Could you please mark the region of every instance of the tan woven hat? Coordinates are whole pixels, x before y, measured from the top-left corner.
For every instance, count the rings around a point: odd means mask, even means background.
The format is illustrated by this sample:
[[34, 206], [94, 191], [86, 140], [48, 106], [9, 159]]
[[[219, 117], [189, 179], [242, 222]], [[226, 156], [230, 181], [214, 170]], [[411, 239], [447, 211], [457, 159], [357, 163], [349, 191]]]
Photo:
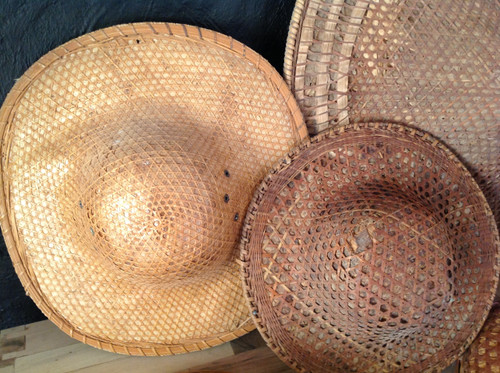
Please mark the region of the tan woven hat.
[[254, 328], [244, 299], [235, 252], [245, 211], [256, 186], [275, 162], [307, 135], [300, 111], [286, 85], [274, 69], [256, 53], [235, 40], [212, 31], [178, 24], [138, 23], [107, 28], [77, 38], [50, 52], [33, 65], [18, 81], [8, 96], [0, 112], [0, 127], [2, 132], [1, 197], [2, 231], [16, 270], [26, 290], [46, 316], [72, 337], [96, 347], [121, 353], [137, 355], [159, 355], [180, 353], [202, 349], [233, 339]]
[[500, 373], [500, 305], [497, 304], [490, 313], [480, 333], [463, 356], [462, 355], [460, 366], [460, 372], [465, 373]]
[[329, 127], [350, 122], [389, 121], [413, 126], [431, 133], [454, 151], [470, 170], [483, 191], [500, 226], [500, 90], [500, 3], [496, 0], [404, 0], [297, 0], [287, 43], [284, 72], [302, 110], [311, 133], [317, 133]]
[[425, 133], [397, 125], [373, 123], [342, 126], [319, 135], [293, 152], [264, 179], [249, 207], [242, 235], [241, 256], [245, 291], [257, 325], [269, 345], [283, 361], [300, 372], [439, 372], [457, 358], [474, 338], [487, 316], [498, 281], [500, 261], [500, 244], [496, 227], [490, 208], [474, 179], [456, 157], [439, 142]]

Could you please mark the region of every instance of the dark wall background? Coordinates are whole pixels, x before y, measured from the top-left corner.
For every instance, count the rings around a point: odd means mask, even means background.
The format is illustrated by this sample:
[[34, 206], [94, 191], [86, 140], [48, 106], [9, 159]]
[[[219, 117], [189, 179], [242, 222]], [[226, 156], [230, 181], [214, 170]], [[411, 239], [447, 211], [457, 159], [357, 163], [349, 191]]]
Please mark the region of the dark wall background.
[[[281, 74], [287, 33], [295, 0], [0, 0], [0, 102], [4, 101], [16, 78], [20, 77], [26, 69], [45, 53], [71, 39], [94, 30], [117, 24], [144, 21], [163, 21], [183, 23], [204, 27], [226, 34], [246, 44], [270, 61]], [[43, 315], [26, 295], [14, 271], [2, 238], [0, 245], [0, 329], [3, 329], [44, 319]]]

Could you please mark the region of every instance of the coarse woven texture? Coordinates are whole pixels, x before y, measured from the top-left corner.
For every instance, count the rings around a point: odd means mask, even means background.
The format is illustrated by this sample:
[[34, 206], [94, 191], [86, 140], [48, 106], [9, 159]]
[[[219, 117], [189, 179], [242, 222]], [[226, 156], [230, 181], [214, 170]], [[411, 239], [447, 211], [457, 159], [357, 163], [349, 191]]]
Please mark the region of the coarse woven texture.
[[249, 207], [242, 234], [241, 255], [244, 288], [256, 323], [271, 348], [290, 366], [301, 372], [440, 372], [461, 354], [479, 331], [492, 304], [499, 273], [500, 249], [498, 234], [490, 208], [474, 179], [456, 157], [439, 142], [426, 133], [394, 124], [348, 124], [317, 136], [294, 151], [264, 179]]
[[[90, 0], [86, 1], [74, 0], [1, 0], [0, 8], [0, 106], [19, 77], [44, 54], [70, 40], [84, 34], [110, 26], [133, 22], [150, 21], [188, 24], [211, 29], [232, 37], [254, 50], [267, 60], [281, 73], [283, 65], [283, 58], [290, 19], [295, 3], [289, 0], [168, 0]], [[42, 320], [46, 318], [25, 293], [12, 265], [6, 246], [0, 238], [0, 329], [5, 329]]]
[[99, 348], [132, 355], [161, 355], [188, 352], [213, 346], [235, 338], [254, 328], [241, 288], [236, 253], [243, 217], [254, 190], [269, 168], [292, 147], [308, 136], [301, 113], [288, 88], [274, 69], [256, 53], [229, 37], [204, 29], [177, 24], [155, 23], [138, 23], [107, 28], [74, 39], [44, 56], [21, 77], [9, 94], [0, 111], [0, 127], [2, 131], [1, 197], [2, 231], [16, 271], [27, 292], [49, 319], [74, 338]]
[[286, 48], [284, 74], [296, 97], [311, 133], [317, 133], [327, 128], [348, 123], [379, 121], [397, 122], [425, 130], [446, 144], [470, 170], [483, 191], [500, 227], [500, 31], [500, 3], [496, 0], [373, 0], [298, 0], [295, 7]]
[[466, 352], [461, 359], [460, 372], [465, 373], [500, 373], [500, 305], [496, 305], [488, 317], [482, 329], [477, 337]]

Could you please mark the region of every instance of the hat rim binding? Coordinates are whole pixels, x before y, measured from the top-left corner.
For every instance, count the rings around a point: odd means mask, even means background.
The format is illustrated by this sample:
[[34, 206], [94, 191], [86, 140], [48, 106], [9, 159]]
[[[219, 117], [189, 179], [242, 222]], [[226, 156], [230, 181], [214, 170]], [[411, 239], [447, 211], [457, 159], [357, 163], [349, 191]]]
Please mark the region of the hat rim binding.
[[[54, 62], [79, 49], [121, 37], [131, 37], [135, 35], [160, 35], [173, 36], [190, 40], [207, 42], [225, 50], [240, 58], [249, 62], [266, 77], [276, 93], [280, 93], [292, 121], [291, 126], [297, 133], [296, 142], [307, 138], [307, 132], [300, 109], [282, 78], [270, 63], [250, 48], [228, 36], [208, 29], [182, 24], [158, 22], [139, 22], [141, 23], [122, 24], [100, 29], [73, 39], [50, 51], [34, 63], [17, 81], [6, 97], [0, 109], [0, 135], [2, 139], [0, 150], [3, 154], [9, 152], [5, 139], [9, 132], [16, 106], [33, 81]], [[131, 342], [124, 343], [81, 332], [54, 309], [44, 296], [36, 281], [28, 264], [23, 260], [19, 250], [24, 246], [18, 244], [19, 240], [16, 222], [13, 215], [8, 195], [9, 181], [5, 179], [5, 156], [0, 166], [0, 186], [2, 193], [0, 197], [0, 223], [4, 239], [15, 270], [26, 292], [45, 315], [64, 332], [74, 339], [97, 348], [126, 355], [149, 356], [170, 355], [198, 351], [230, 341], [256, 329], [250, 317], [235, 329], [224, 333], [219, 333], [204, 339], [185, 340], [178, 344]], [[240, 271], [236, 265], [236, 272]]]
[[430, 366], [424, 369], [445, 369], [462, 355], [477, 336], [486, 320], [493, 305], [496, 293], [496, 289], [500, 282], [500, 239], [499, 234], [492, 211], [482, 191], [473, 176], [452, 151], [440, 141], [426, 132], [409, 126], [387, 122], [368, 122], [364, 123], [347, 124], [326, 130], [295, 147], [283, 160], [272, 169], [256, 190], [248, 209], [243, 226], [240, 244], [240, 263], [241, 276], [246, 300], [257, 329], [267, 344], [280, 359], [291, 368], [299, 372], [309, 372], [306, 368], [300, 366], [300, 362], [288, 353], [284, 347], [275, 342], [268, 329], [259, 316], [259, 305], [255, 299], [256, 289], [250, 282], [250, 252], [249, 245], [251, 240], [252, 232], [261, 200], [266, 193], [276, 174], [285, 169], [305, 151], [324, 140], [335, 137], [347, 132], [354, 132], [361, 129], [383, 129], [395, 133], [404, 133], [412, 136], [443, 152], [446, 157], [455, 164], [462, 174], [470, 179], [482, 203], [487, 221], [492, 230], [493, 242], [493, 247], [496, 247], [496, 260], [493, 264], [494, 282], [487, 299], [488, 306], [483, 312], [473, 331], [459, 349], [456, 355], [442, 359], [438, 365]]

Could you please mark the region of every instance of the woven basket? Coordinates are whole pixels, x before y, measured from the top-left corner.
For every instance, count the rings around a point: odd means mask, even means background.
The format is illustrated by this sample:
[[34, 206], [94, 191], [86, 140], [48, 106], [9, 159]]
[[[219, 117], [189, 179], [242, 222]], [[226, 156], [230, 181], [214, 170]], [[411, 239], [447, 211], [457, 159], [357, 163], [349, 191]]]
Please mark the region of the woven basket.
[[178, 24], [138, 23], [107, 28], [75, 39], [45, 55], [20, 78], [8, 96], [0, 111], [1, 145], [1, 224], [4, 237], [16, 271], [27, 292], [49, 319], [70, 336], [96, 347], [125, 354], [140, 355], [165, 355], [199, 350], [236, 338], [254, 328], [242, 291], [236, 254], [243, 217], [254, 190], [269, 168], [292, 147], [308, 135], [301, 114], [287, 86], [272, 67], [256, 53], [233, 39], [212, 31]]
[[284, 72], [303, 112], [311, 134], [337, 125], [375, 121], [397, 122], [425, 130], [443, 142], [457, 154], [474, 176], [484, 193], [500, 226], [500, 125], [498, 113], [500, 109], [500, 3], [496, 0], [403, 0], [298, 0], [294, 11], [287, 43]]
[[241, 258], [245, 290], [257, 326], [269, 345], [283, 361], [300, 372], [439, 372], [457, 358], [474, 338], [488, 314], [498, 282], [500, 259], [500, 244], [492, 213], [476, 182], [456, 157], [439, 142], [425, 133], [393, 124], [356, 124], [343, 126], [322, 134], [295, 150], [263, 181], [249, 207], [242, 235]]
[[497, 305], [491, 312], [482, 329], [478, 336], [461, 359], [460, 370], [461, 373], [500, 373], [500, 305]]

